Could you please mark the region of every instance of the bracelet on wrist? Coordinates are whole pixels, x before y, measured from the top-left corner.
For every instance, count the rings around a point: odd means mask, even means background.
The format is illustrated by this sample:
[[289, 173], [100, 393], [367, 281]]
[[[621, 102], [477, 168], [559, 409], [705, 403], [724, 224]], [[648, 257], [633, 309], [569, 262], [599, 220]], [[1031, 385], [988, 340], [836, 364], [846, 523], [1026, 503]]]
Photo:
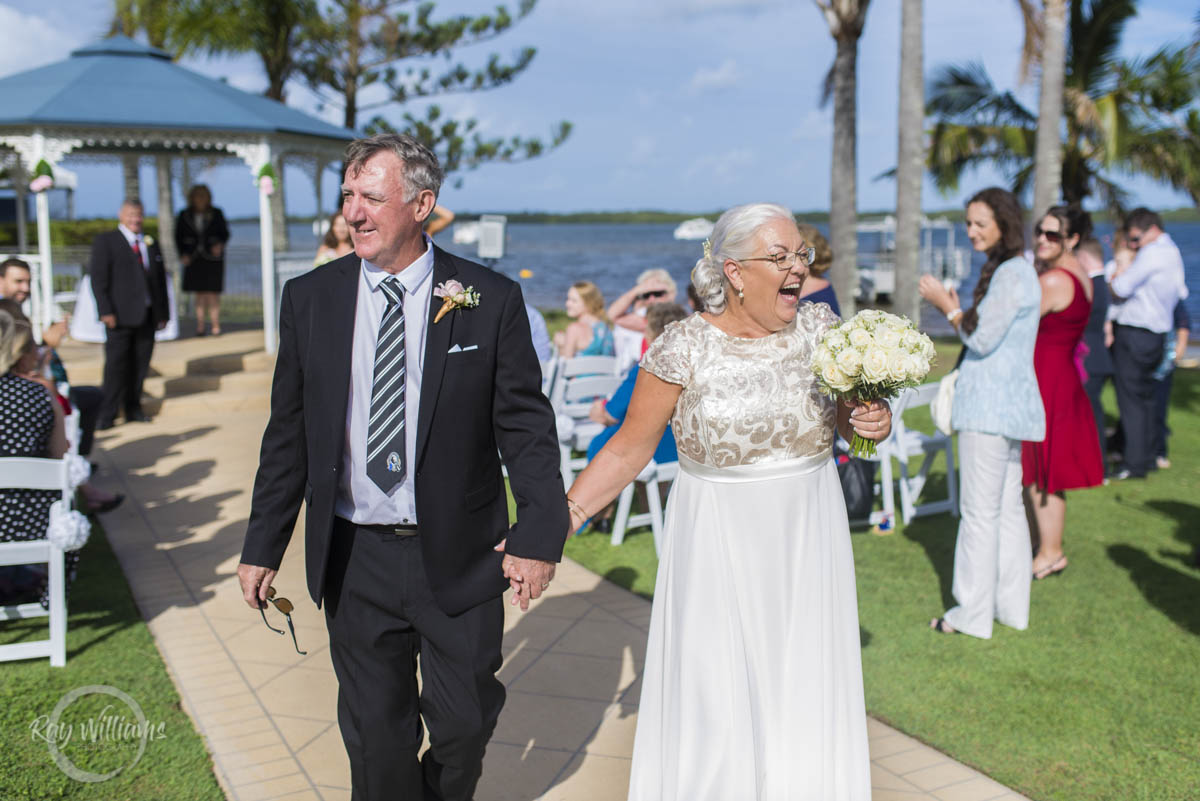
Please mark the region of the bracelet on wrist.
[[960, 306], [952, 310], [946, 314], [946, 317], [949, 322], [953, 324], [956, 320], [962, 316], [963, 312]]
[[575, 501], [571, 497], [566, 497], [566, 502], [569, 509], [569, 513], [578, 513], [583, 521], [590, 519], [591, 515], [587, 514], [585, 510]]

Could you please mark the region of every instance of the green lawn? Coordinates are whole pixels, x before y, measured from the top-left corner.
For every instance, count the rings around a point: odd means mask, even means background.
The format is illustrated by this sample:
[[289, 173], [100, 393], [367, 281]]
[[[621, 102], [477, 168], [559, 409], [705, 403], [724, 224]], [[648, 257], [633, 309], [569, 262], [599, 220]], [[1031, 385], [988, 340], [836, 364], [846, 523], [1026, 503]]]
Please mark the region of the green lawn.
[[[82, 555], [78, 577], [71, 590], [66, 668], [50, 668], [48, 659], [0, 663], [2, 747], [0, 751], [0, 798], [4, 801], [46, 801], [50, 799], [85, 799], [89, 801], [221, 801], [225, 798], [213, 774], [209, 756], [186, 714], [148, 630], [132, 599], [126, 581], [98, 523], [94, 523], [92, 535]], [[56, 766], [45, 741], [34, 737], [34, 730], [46, 732], [41, 716], [49, 716], [66, 692], [89, 685], [110, 685], [128, 694], [141, 707], [153, 733], [138, 763], [104, 782], [81, 782], [68, 776]], [[75, 725], [73, 737], [61, 750], [80, 770], [102, 775], [134, 760], [137, 738], [126, 739], [109, 733], [90, 743], [83, 736], [90, 717], [103, 727], [105, 716], [122, 716], [131, 722], [135, 717], [119, 701], [106, 695], [87, 695], [67, 707], [59, 723]], [[0, 644], [46, 638], [46, 618], [0, 623]]]
[[[952, 603], [950, 589], [957, 521], [948, 515], [923, 517], [883, 538], [861, 530], [854, 533], [866, 700], [870, 713], [1033, 798], [1067, 801], [1195, 801], [1200, 798], [1200, 571], [1188, 563], [1200, 539], [1200, 373], [1193, 370], [1177, 373], [1172, 409], [1171, 468], [1147, 478], [1070, 494], [1065, 545], [1071, 565], [1061, 576], [1033, 584], [1030, 630], [1020, 633], [998, 625], [991, 641], [934, 634], [926, 624]], [[605, 535], [585, 534], [568, 541], [567, 554], [596, 572], [642, 595], [652, 595], [656, 561], [649, 532], [643, 529], [614, 549]], [[928, 491], [935, 496], [944, 491], [944, 466], [939, 463]], [[952, 366], [957, 348], [940, 344], [940, 371]], [[928, 428], [928, 413], [922, 410], [905, 417], [908, 424]], [[1111, 387], [1105, 404], [1115, 412]]]

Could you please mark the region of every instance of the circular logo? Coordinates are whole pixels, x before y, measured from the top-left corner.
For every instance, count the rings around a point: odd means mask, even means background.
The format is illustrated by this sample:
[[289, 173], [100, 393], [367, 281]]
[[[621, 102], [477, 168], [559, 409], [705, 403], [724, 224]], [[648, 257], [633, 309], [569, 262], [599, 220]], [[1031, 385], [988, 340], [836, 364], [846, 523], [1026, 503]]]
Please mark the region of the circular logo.
[[140, 705], [128, 694], [116, 688], [105, 685], [90, 685], [74, 689], [61, 698], [49, 717], [48, 730], [55, 731], [59, 726], [60, 718], [70, 705], [78, 699], [88, 695], [101, 694], [112, 696], [125, 704], [133, 714], [137, 722], [138, 744], [136, 754], [129, 764], [120, 766], [109, 772], [102, 774], [85, 771], [74, 764], [59, 748], [56, 738], [50, 737], [47, 741], [50, 753], [58, 767], [68, 776], [82, 782], [102, 782], [112, 778], [124, 770], [137, 764], [145, 751], [150, 732], [150, 727]]

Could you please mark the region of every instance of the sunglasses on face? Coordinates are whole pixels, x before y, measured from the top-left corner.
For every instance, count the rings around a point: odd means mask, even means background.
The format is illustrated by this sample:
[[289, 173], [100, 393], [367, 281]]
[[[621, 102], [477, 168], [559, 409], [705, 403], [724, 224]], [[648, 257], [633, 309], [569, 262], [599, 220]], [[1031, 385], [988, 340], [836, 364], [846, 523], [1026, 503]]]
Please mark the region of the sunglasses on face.
[[[303, 655], [308, 653], [299, 649], [291, 616], [294, 606], [291, 601], [283, 597], [276, 598], [276, 592], [274, 587], [268, 587], [266, 594], [267, 601], [274, 605], [277, 610], [285, 616], [288, 627], [292, 637], [294, 646], [298, 654]], [[267, 621], [265, 614], [266, 603], [262, 603], [259, 608], [264, 622], [268, 628], [282, 636], [285, 632], [275, 628]]]
[[666, 290], [658, 290], [654, 291], [649, 291], [637, 296], [634, 300], [645, 300], [664, 297], [668, 294]]
[[1063, 241], [1063, 235], [1061, 231], [1057, 230], [1046, 230], [1039, 226], [1034, 229], [1034, 234], [1035, 238], [1042, 237], [1046, 238], [1050, 243], [1057, 243]]

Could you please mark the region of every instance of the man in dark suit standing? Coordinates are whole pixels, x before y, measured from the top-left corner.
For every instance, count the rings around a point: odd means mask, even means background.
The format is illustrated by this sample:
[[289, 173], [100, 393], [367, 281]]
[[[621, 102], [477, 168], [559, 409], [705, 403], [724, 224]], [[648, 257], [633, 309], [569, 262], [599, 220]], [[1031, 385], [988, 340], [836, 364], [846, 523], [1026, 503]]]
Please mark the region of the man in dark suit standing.
[[[318, 605], [324, 602], [332, 660], [339, 683], [338, 719], [350, 762], [354, 801], [472, 798], [505, 693], [494, 673], [500, 668], [504, 589], [511, 585], [523, 609], [549, 585], [569, 527], [553, 415], [540, 389], [541, 377], [520, 289], [513, 281], [435, 247], [421, 229], [435, 204], [443, 175], [435, 155], [409, 136], [389, 134], [356, 141], [347, 148], [342, 212], [351, 229], [356, 251], [286, 283], [281, 301], [279, 349], [248, 528], [238, 572], [244, 598], [253, 609], [261, 608], [291, 536], [302, 498], [306, 504], [305, 547], [308, 590]], [[507, 465], [518, 521], [510, 529], [500, 459]], [[423, 722], [428, 727], [430, 748], [419, 761]], [[423, 682], [419, 692], [416, 671], [419, 654]]]
[[147, 422], [151, 419], [141, 408], [142, 385], [148, 372], [156, 331], [165, 327], [169, 319], [169, 313], [164, 262], [159, 246], [149, 237], [143, 236], [143, 206], [135, 199], [127, 199], [120, 208], [118, 229], [97, 235], [93, 242], [89, 264], [92, 288], [100, 318], [107, 330], [102, 391], [104, 396], [98, 417], [97, 429], [110, 429], [122, 408], [126, 422]]

